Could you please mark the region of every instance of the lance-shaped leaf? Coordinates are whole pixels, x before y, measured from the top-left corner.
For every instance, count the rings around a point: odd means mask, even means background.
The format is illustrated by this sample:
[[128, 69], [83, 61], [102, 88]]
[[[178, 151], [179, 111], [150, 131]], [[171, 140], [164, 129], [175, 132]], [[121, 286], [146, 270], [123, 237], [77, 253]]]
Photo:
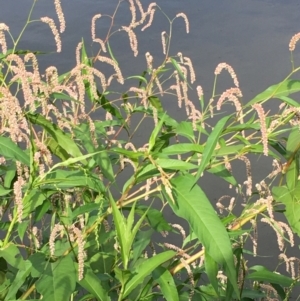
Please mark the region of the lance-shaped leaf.
[[202, 174], [211, 158], [221, 134], [227, 121], [232, 117], [230, 116], [225, 116], [217, 122], [217, 123], [213, 130], [210, 134], [205, 145], [199, 168], [193, 184], [195, 184]]
[[6, 296], [5, 300], [11, 300], [15, 298], [18, 291], [21, 286], [23, 286], [26, 279], [29, 275], [31, 271], [32, 266], [31, 262], [27, 260], [27, 261], [24, 262], [25, 266], [24, 269], [20, 269], [17, 273], [15, 278], [11, 284], [11, 285]]
[[300, 235], [300, 205], [299, 201], [300, 197], [300, 182], [298, 181], [294, 190], [292, 191], [291, 192], [287, 186], [281, 186], [273, 187], [272, 192], [273, 198], [278, 202], [282, 202], [285, 206], [285, 210], [284, 214], [286, 217], [293, 231], [297, 233], [299, 237]]
[[111, 300], [109, 296], [108, 295], [108, 291], [101, 282], [99, 278], [95, 275], [91, 268], [87, 266], [85, 266], [84, 273], [84, 278], [80, 281], [78, 283], [95, 297], [99, 301], [109, 301]]
[[0, 155], [8, 159], [13, 159], [19, 161], [28, 166], [29, 166], [30, 162], [30, 159], [28, 154], [27, 154], [9, 138], [5, 137], [0, 137]]
[[[259, 102], [265, 101], [265, 100], [273, 98], [281, 98], [300, 91], [300, 80], [299, 80], [287, 79], [289, 80], [284, 80], [284, 81], [277, 84], [271, 86], [264, 91], [259, 94], [249, 102], [247, 103], [247, 107]], [[286, 102], [288, 100], [284, 98], [283, 98]]]
[[54, 262], [48, 264], [45, 271], [36, 283], [36, 287], [38, 292], [43, 295], [43, 300], [51, 300], [55, 301], [68, 300], [75, 289], [76, 285], [76, 272], [75, 267], [73, 261], [70, 256], [66, 256]]
[[210, 255], [211, 259], [217, 263], [224, 266], [229, 280], [233, 286], [237, 295], [239, 294], [236, 279], [236, 274], [231, 245], [228, 234], [222, 222], [216, 214], [213, 207], [202, 190], [198, 185], [194, 185], [194, 176], [186, 174], [186, 175], [180, 176], [170, 181], [173, 189], [172, 191], [175, 199], [175, 205], [170, 199], [165, 191], [164, 194], [176, 215], [183, 218], [188, 221], [193, 232], [204, 246], [205, 248], [205, 252]]
[[156, 255], [146, 260], [138, 266], [137, 266], [136, 270], [133, 271], [133, 275], [126, 284], [124, 290], [123, 298], [127, 297], [139, 284], [143, 282], [145, 278], [149, 275], [159, 266], [172, 258], [176, 255], [176, 252], [170, 250]]
[[[34, 114], [28, 113], [27, 112], [26, 117], [31, 123], [39, 125], [48, 132], [59, 145], [62, 148], [69, 154], [74, 157], [81, 157], [82, 155], [81, 151], [77, 145], [71, 137], [65, 134], [57, 125], [52, 123], [46, 119], [46, 118], [39, 114]], [[85, 164], [87, 163], [86, 160], [81, 161]]]
[[174, 281], [174, 279], [171, 273], [167, 269], [162, 266], [158, 266], [152, 273], [154, 280], [158, 282], [159, 285], [165, 299], [165, 300], [170, 301], [179, 301], [179, 297], [176, 285]]
[[259, 281], [264, 281], [268, 283], [272, 283], [281, 285], [285, 287], [289, 287], [293, 284], [295, 280], [286, 276], [280, 274], [276, 272], [272, 272], [265, 268], [265, 267], [257, 265], [250, 268], [248, 269], [250, 270], [254, 270], [254, 272], [249, 273], [246, 278], [249, 279]]
[[134, 221], [135, 207], [135, 203], [132, 207], [127, 220], [119, 210], [115, 202], [111, 199], [111, 203], [114, 220], [115, 225], [118, 239], [120, 244], [121, 252], [122, 259], [125, 271], [127, 269], [130, 257], [130, 253], [133, 241], [143, 221], [146, 216], [148, 211], [146, 211], [133, 228]]
[[153, 132], [152, 132], [149, 140], [149, 144], [148, 151], [150, 152], [154, 146], [155, 144], [156, 139], [159, 132], [160, 131], [164, 121], [165, 117], [165, 116], [164, 114], [155, 128], [154, 128]]

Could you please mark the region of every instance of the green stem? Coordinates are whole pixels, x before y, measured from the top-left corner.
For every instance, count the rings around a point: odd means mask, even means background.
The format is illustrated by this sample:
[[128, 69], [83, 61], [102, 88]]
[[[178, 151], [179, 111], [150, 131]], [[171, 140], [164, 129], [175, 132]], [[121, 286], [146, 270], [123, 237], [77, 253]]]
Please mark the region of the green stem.
[[8, 243], [12, 232], [15, 224], [17, 220], [17, 211], [18, 210], [14, 209], [14, 213], [12, 221], [10, 223], [6, 236], [4, 240], [3, 247], [5, 247]]

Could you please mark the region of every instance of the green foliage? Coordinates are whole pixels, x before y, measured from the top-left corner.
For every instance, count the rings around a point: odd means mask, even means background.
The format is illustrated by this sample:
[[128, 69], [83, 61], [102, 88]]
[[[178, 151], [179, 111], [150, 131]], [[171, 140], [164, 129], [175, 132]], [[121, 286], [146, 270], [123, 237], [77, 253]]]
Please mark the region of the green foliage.
[[[212, 97], [207, 97], [194, 84], [192, 68], [187, 57], [172, 55], [170, 47], [174, 19], [170, 19], [163, 13], [170, 24], [164, 56], [153, 67], [151, 55], [147, 53], [147, 69], [124, 79], [118, 58], [118, 51], [109, 42], [112, 35], [123, 34], [129, 27], [123, 27], [113, 32], [116, 15], [111, 16], [111, 26], [104, 41], [94, 38], [91, 50], [83, 38], [77, 49], [77, 64], [68, 72], [59, 75], [55, 67], [46, 69], [44, 78], [38, 72], [36, 56], [42, 59], [45, 53], [18, 49], [19, 37], [7, 51], [1, 41], [0, 66], [1, 133], [0, 138], [0, 202], [2, 218], [0, 227], [4, 238], [0, 241], [0, 301], [25, 300], [97, 300], [102, 301], [119, 300], [148, 301], [164, 299], [168, 301], [195, 300], [207, 301], [224, 300], [263, 300], [270, 298], [288, 301], [300, 278], [293, 269], [295, 259], [281, 253], [288, 266], [286, 275], [278, 272], [281, 262], [272, 270], [256, 265], [249, 267], [251, 261], [255, 261], [256, 235], [256, 221], [262, 217], [277, 232], [280, 252], [286, 252], [284, 244], [294, 245], [293, 235], [300, 235], [299, 126], [299, 103], [290, 96], [300, 91], [300, 81], [292, 78], [300, 69], [296, 67], [283, 81], [268, 88], [242, 106], [238, 104], [241, 93], [234, 78], [235, 86], [223, 94], [216, 94], [218, 76], [216, 74]], [[252, 183], [251, 168], [265, 151], [266, 144], [275, 167], [273, 172], [260, 178], [259, 183]], [[167, 110], [165, 95], [174, 99], [183, 113], [181, 120], [175, 120]], [[275, 97], [284, 104], [277, 113], [265, 114], [263, 106]], [[235, 101], [236, 113], [224, 114], [216, 120], [211, 115], [231, 101]], [[218, 201], [208, 198], [203, 180], [206, 176], [212, 181]], [[231, 167], [231, 161], [246, 167], [246, 181], [235, 174]], [[222, 197], [218, 187], [223, 180], [236, 188]], [[188, 93], [192, 88], [198, 91], [200, 110], [197, 101], [189, 101]], [[137, 50], [133, 37], [135, 28], [129, 29], [130, 45], [136, 56]], [[102, 74], [102, 64], [107, 64], [115, 73]], [[286, 217], [287, 223], [276, 220], [273, 211]], [[253, 252], [245, 248], [245, 242], [250, 239], [254, 244]], [[234, 206], [232, 197], [243, 201], [243, 207]], [[33, 5], [24, 28], [32, 21]], [[176, 225], [168, 218], [175, 214], [179, 220]], [[146, 25], [145, 19], [137, 20], [137, 27]], [[1, 23], [0, 32], [2, 36], [8, 29]], [[143, 124], [148, 130], [137, 137]], [[116, 8], [116, 14], [120, 5], [128, 5], [122, 0]], [[149, 14], [153, 12], [150, 7], [143, 9]]]

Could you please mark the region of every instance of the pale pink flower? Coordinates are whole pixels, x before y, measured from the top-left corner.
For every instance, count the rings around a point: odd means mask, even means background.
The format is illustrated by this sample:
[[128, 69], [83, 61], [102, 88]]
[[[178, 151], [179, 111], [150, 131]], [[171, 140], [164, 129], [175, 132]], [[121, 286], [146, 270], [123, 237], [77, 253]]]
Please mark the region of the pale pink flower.
[[183, 18], [186, 26], [186, 32], [189, 33], [189, 22], [187, 17], [186, 14], [182, 13], [178, 13], [176, 16], [176, 18], [180, 18], [179, 17]]
[[92, 41], [96, 43], [99, 43], [103, 52], [106, 53], [107, 52], [105, 44], [102, 39], [98, 38], [96, 38]]
[[263, 152], [265, 156], [268, 156], [268, 143], [267, 130], [265, 116], [264, 110], [261, 104], [255, 103], [252, 107], [256, 110], [260, 121], [260, 125], [261, 131], [263, 148]]
[[165, 38], [166, 34], [166, 31], [163, 31], [161, 34], [162, 45], [163, 49], [163, 54], [166, 54], [166, 36]]
[[291, 39], [289, 43], [289, 49], [290, 51], [294, 51], [297, 43], [299, 41], [300, 37], [300, 32], [296, 34], [291, 38]]
[[56, 223], [52, 230], [49, 238], [49, 243], [50, 255], [53, 256], [54, 256], [55, 250], [55, 240], [58, 233], [64, 230], [64, 229], [63, 225], [57, 224]]
[[149, 18], [148, 22], [145, 26], [144, 24], [144, 27], [140, 30], [143, 31], [147, 28], [150, 27], [153, 21], [154, 16], [155, 12], [155, 9], [152, 9], [149, 14], [150, 15]]
[[242, 107], [238, 98], [238, 97], [242, 97], [242, 93], [240, 89], [238, 88], [231, 88], [229, 89], [228, 89], [224, 92], [222, 94], [219, 99], [217, 103], [217, 110], [220, 110], [222, 105], [226, 98], [227, 99], [233, 102], [235, 106], [237, 113], [239, 113], [242, 109]]
[[228, 71], [232, 78], [236, 87], [239, 87], [239, 83], [235, 72], [234, 70], [229, 64], [225, 63], [222, 63], [218, 64], [218, 65], [215, 70], [215, 75], [219, 75], [223, 69], [226, 69]]
[[17, 214], [18, 222], [20, 223], [22, 222], [23, 208], [23, 199], [22, 188], [25, 183], [23, 177], [19, 175], [17, 179], [18, 180], [14, 182], [14, 188], [15, 202], [17, 209]]
[[137, 152], [137, 151], [134, 145], [130, 142], [129, 142], [125, 144], [124, 149], [129, 150], [127, 149], [131, 149], [135, 152]]
[[201, 99], [201, 97], [202, 97], [204, 93], [203, 94], [203, 90], [201, 86], [197, 86], [196, 91], [197, 89], [197, 94], [199, 99]]
[[97, 59], [102, 62], [104, 62], [112, 66], [114, 69], [116, 73], [118, 82], [121, 84], [124, 84], [124, 79], [120, 69], [115, 61], [107, 57], [103, 56], [98, 56]]
[[82, 231], [77, 228], [74, 225], [72, 229], [77, 238], [76, 241], [77, 241], [78, 249], [78, 256], [77, 254], [78, 261], [78, 279], [79, 281], [83, 279], [84, 273], [84, 260], [86, 255], [84, 249], [85, 242], [83, 238]]
[[127, 31], [128, 37], [129, 35], [130, 46], [134, 54], [134, 56], [137, 56], [138, 54], [138, 43], [136, 35], [130, 27], [122, 26], [122, 28], [126, 33]]
[[184, 59], [185, 63], [183, 63], [189, 67], [189, 68], [191, 80], [191, 83], [194, 83], [196, 81], [196, 77], [194, 69], [192, 63], [191, 59], [187, 57], [184, 57]]
[[66, 27], [64, 15], [62, 9], [60, 0], [54, 0], [55, 8], [59, 21], [60, 25], [60, 33], [63, 33], [64, 32]]
[[4, 23], [0, 23], [0, 44], [2, 47], [2, 51], [4, 55], [7, 51], [7, 46], [5, 37], [4, 32], [5, 31], [9, 31], [9, 27], [5, 24]]
[[93, 41], [96, 39], [95, 26], [96, 28], [95, 24], [97, 19], [101, 18], [102, 15], [101, 14], [97, 14], [93, 16], [91, 23], [91, 34]]
[[[266, 218], [262, 218], [261, 221], [262, 222], [269, 224], [273, 229], [275, 232], [276, 233], [278, 246], [280, 251], [282, 251], [284, 247], [283, 229], [280, 226], [275, 220], [272, 220], [272, 221]], [[274, 223], [276, 223], [276, 226], [278, 227], [275, 227]]]
[[136, 10], [135, 5], [133, 0], [128, 0], [129, 4], [129, 8], [131, 13], [132, 19], [130, 25], [131, 26], [135, 24], [136, 20]]
[[50, 28], [54, 36], [56, 44], [57, 50], [57, 52], [61, 52], [61, 46], [62, 48], [60, 36], [56, 26], [54, 20], [48, 17], [43, 17], [42, 16], [41, 21], [49, 25]]
[[133, 161], [128, 158], [123, 158], [123, 163], [129, 163], [133, 168], [135, 172], [137, 168], [136, 167], [136, 166]]
[[153, 62], [153, 56], [148, 52], [146, 53], [145, 54], [147, 64], [147, 68], [151, 70], [153, 69], [153, 64], [152, 66]]
[[79, 42], [76, 48], [76, 64], [79, 65], [81, 64], [81, 51], [83, 43], [81, 42]]
[[147, 109], [148, 107], [148, 100], [147, 102], [148, 97], [146, 91], [144, 89], [133, 87], [132, 86], [129, 90], [129, 91], [134, 92], [138, 94], [138, 96], [141, 100], [142, 105]]
[[182, 236], [183, 240], [186, 238], [186, 233], [182, 226], [178, 224], [171, 224], [172, 227], [176, 229], [178, 229]]

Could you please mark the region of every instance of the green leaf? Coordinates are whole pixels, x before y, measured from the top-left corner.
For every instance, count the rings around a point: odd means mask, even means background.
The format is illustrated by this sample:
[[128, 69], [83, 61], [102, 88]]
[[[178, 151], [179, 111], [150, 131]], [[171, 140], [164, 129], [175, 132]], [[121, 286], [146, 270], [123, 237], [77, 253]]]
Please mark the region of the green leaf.
[[299, 171], [299, 159], [297, 155], [296, 158], [294, 158], [288, 169], [287, 173], [286, 174], [286, 180], [287, 186], [291, 192], [294, 188], [295, 188], [298, 181]]
[[280, 96], [282, 97], [277, 97], [289, 105], [293, 107], [299, 107], [300, 105], [297, 101], [294, 100], [289, 97], [285, 96]]
[[286, 149], [288, 153], [289, 157], [296, 151], [298, 150], [300, 145], [299, 138], [300, 133], [299, 128], [298, 126], [295, 126], [291, 131], [287, 142]]
[[28, 220], [26, 221], [22, 221], [22, 222], [18, 224], [18, 234], [21, 241], [23, 241], [24, 236], [30, 221]]
[[294, 283], [294, 279], [288, 277], [280, 274], [276, 272], [272, 272], [262, 266], [257, 265], [250, 268], [248, 269], [250, 270], [254, 270], [254, 272], [250, 273], [246, 276], [246, 279], [249, 279], [257, 281], [263, 281], [267, 283], [272, 283], [281, 285], [285, 287], [289, 287]]
[[111, 200], [111, 203], [113, 214], [115, 225], [117, 231], [118, 239], [120, 243], [123, 263], [125, 269], [127, 269], [130, 256], [130, 251], [135, 237], [143, 221], [147, 214], [147, 210], [143, 215], [133, 227], [134, 222], [135, 208], [135, 203], [132, 207], [128, 216], [127, 221], [125, 218], [120, 212], [113, 200]]
[[99, 301], [109, 301], [111, 300], [109, 296], [108, 295], [108, 290], [106, 290], [99, 278], [95, 275], [90, 267], [86, 266], [85, 265], [84, 278], [80, 281], [78, 282], [81, 286], [94, 296]]
[[[106, 98], [104, 94], [101, 94], [98, 90], [97, 92], [99, 98], [96, 100], [95, 101], [100, 104], [101, 104], [101, 108], [102, 107], [111, 114], [116, 117], [117, 117], [118, 120], [125, 123], [125, 120], [124, 119], [122, 115], [118, 109], [118, 108], [110, 104], [112, 103]], [[125, 128], [127, 129], [129, 127], [125, 124]], [[101, 123], [103, 122], [102, 120]]]
[[[74, 130], [75, 136], [77, 141], [80, 141], [80, 145], [86, 149], [87, 151], [87, 153], [91, 153], [95, 152], [95, 147], [93, 144], [90, 131], [90, 128], [88, 124], [89, 123], [83, 122], [80, 124], [73, 128], [75, 129]], [[96, 129], [97, 134], [102, 134], [104, 135], [106, 132], [102, 122], [101, 126], [102, 126], [103, 134], [99, 127], [97, 128]], [[95, 125], [96, 127], [96, 123], [95, 121]]]
[[127, 297], [138, 285], [144, 281], [145, 277], [146, 277], [152, 273], [156, 268], [165, 262], [173, 258], [176, 254], [176, 252], [170, 250], [156, 255], [146, 260], [136, 267], [137, 268], [133, 271], [133, 275], [125, 285], [124, 290], [123, 298]]
[[218, 267], [218, 263], [211, 257], [209, 253], [205, 250], [205, 270], [208, 277], [216, 293], [219, 294], [218, 291], [218, 281], [217, 276], [219, 268]]
[[46, 199], [41, 205], [36, 208], [34, 216], [34, 220], [37, 222], [41, 220], [45, 215], [46, 213], [49, 209], [51, 205], [51, 201], [50, 199]]
[[132, 258], [131, 265], [133, 266], [140, 257], [145, 249], [148, 247], [151, 242], [151, 238], [155, 230], [151, 229], [147, 231], [139, 231], [136, 236], [135, 240], [132, 246]]
[[91, 213], [92, 211], [99, 210], [100, 206], [100, 204], [96, 203], [89, 203], [76, 207], [76, 208], [73, 212], [73, 218], [75, 218], [79, 215], [81, 215], [85, 213]]
[[8, 189], [13, 187], [13, 182], [16, 176], [16, 163], [14, 162], [7, 167], [5, 167], [5, 174], [4, 183], [4, 187]]
[[[80, 150], [74, 140], [69, 137], [71, 136], [66, 135], [57, 125], [52, 123], [45, 118], [41, 115], [39, 114], [35, 114], [27, 113], [25, 116], [31, 123], [39, 125], [48, 132], [59, 145], [62, 148], [70, 155], [74, 157], [81, 157], [82, 155], [81, 151]], [[85, 164], [87, 164], [86, 160], [81, 161]]]
[[24, 262], [24, 269], [20, 269], [17, 273], [15, 278], [11, 284], [5, 299], [5, 301], [11, 300], [12, 298], [16, 298], [16, 295], [20, 287], [23, 286], [26, 279], [29, 275], [31, 271], [32, 265], [30, 261], [28, 260]]
[[47, 199], [53, 194], [56, 192], [54, 191], [44, 191], [36, 189], [32, 189], [23, 199], [23, 219], [24, 219], [39, 206]]
[[28, 155], [20, 148], [9, 138], [0, 136], [0, 155], [6, 158], [7, 159], [14, 159], [15, 161], [19, 161], [28, 166], [30, 165], [30, 160], [29, 155]]
[[236, 274], [231, 245], [229, 237], [225, 227], [215, 212], [213, 207], [200, 187], [196, 183], [193, 187], [194, 181], [194, 176], [186, 174], [178, 177], [170, 181], [173, 189], [173, 195], [175, 199], [175, 205], [169, 198], [165, 192], [164, 194], [167, 198], [169, 203], [176, 215], [183, 218], [188, 221], [192, 230], [197, 236], [200, 241], [204, 246], [206, 251], [211, 257], [217, 263], [225, 266], [228, 278], [232, 284], [237, 295], [238, 295], [238, 288], [236, 284]]
[[97, 192], [104, 192], [105, 188], [103, 182], [99, 180], [99, 177], [94, 174], [90, 173], [88, 174], [81, 171], [57, 170], [47, 175], [45, 179], [36, 182], [35, 187], [41, 186], [45, 189], [51, 189], [56, 190], [57, 188], [64, 189], [72, 188], [77, 187], [88, 187], [93, 190]]
[[162, 117], [157, 125], [152, 132], [149, 140], [148, 152], [150, 152], [154, 146], [155, 144], [156, 139], [158, 134], [161, 129], [164, 122], [165, 115], [162, 116], [164, 117]]
[[[143, 215], [145, 211], [146, 212], [147, 210], [147, 219], [151, 227], [157, 231], [157, 232], [166, 231], [170, 231], [173, 229], [165, 219], [163, 213], [156, 209], [149, 206], [147, 206], [139, 205], [137, 209], [136, 208], [136, 213], [141, 214]], [[138, 211], [141, 210], [141, 213]]]
[[49, 260], [44, 253], [40, 252], [39, 252], [31, 255], [28, 259], [31, 262], [32, 266], [31, 273], [32, 277], [36, 278], [40, 277], [40, 275], [44, 273], [45, 270]]
[[128, 281], [132, 274], [131, 273], [129, 270], [122, 270], [116, 266], [115, 266], [114, 270], [116, 279], [120, 281], [121, 285], [124, 286], [127, 281]]
[[81, 55], [81, 63], [89, 67], [91, 67], [91, 65], [88, 57], [86, 52], [84, 40], [82, 37]]
[[284, 157], [286, 158], [287, 156], [287, 154], [285, 146], [279, 141], [275, 140], [271, 140], [269, 139], [268, 141], [269, 145], [270, 145], [280, 154]]
[[171, 274], [167, 269], [162, 266], [159, 266], [152, 272], [153, 278], [159, 285], [165, 299], [165, 300], [170, 301], [179, 301], [179, 298], [177, 288], [172, 275]]
[[179, 170], [183, 170], [181, 171], [194, 169], [198, 168], [198, 166], [194, 164], [180, 160], [174, 159], [169, 159], [159, 158], [156, 161], [155, 160], [156, 164], [164, 169]]
[[70, 157], [70, 155], [66, 152], [64, 148], [63, 148], [58, 144], [56, 140], [55, 141], [52, 137], [48, 137], [45, 142], [46, 147], [47, 146], [51, 153], [55, 155], [63, 161], [69, 159]]
[[173, 65], [182, 79], [183, 80], [187, 83], [190, 88], [191, 88], [187, 81], [187, 80], [176, 60], [172, 58], [170, 58], [170, 60]]
[[112, 198], [110, 201], [112, 209], [113, 216], [119, 244], [120, 244], [122, 261], [125, 268], [126, 269], [128, 265], [129, 257], [129, 251], [131, 250], [127, 250], [127, 242], [126, 240], [128, 235], [127, 232], [128, 231], [125, 217], [123, 216], [117, 207], [114, 200]]
[[57, 93], [59, 92], [53, 92], [55, 93], [51, 93], [50, 96], [53, 99], [65, 100], [69, 100], [77, 103], [80, 104], [80, 102], [74, 98], [73, 98], [69, 95], [61, 92]]
[[9, 244], [3, 248], [0, 249], [0, 257], [4, 258], [7, 262], [9, 264], [13, 267], [17, 269], [25, 269], [25, 262], [19, 250], [16, 246], [12, 244]]
[[203, 153], [204, 148], [202, 145], [190, 143], [181, 143], [179, 144], [174, 144], [167, 147], [162, 150], [162, 154], [170, 155], [174, 155], [188, 153], [190, 152]]
[[203, 153], [200, 164], [194, 183], [196, 183], [201, 176], [207, 165], [211, 159], [212, 155], [214, 151], [220, 136], [223, 130], [226, 123], [231, 117], [232, 116], [225, 116], [217, 122], [217, 123], [213, 130], [210, 134], [205, 145]]
[[57, 168], [58, 167], [65, 167], [70, 166], [80, 161], [82, 161], [86, 159], [90, 158], [104, 151], [97, 151], [99, 152], [90, 153], [85, 155], [77, 156], [79, 157], [70, 158], [64, 161], [58, 163], [54, 165], [48, 173], [53, 170]]
[[161, 101], [158, 97], [154, 96], [150, 96], [149, 98], [148, 96], [148, 99], [152, 106], [157, 109], [158, 112], [162, 112], [164, 111], [162, 106]]
[[178, 124], [175, 130], [175, 131], [178, 135], [183, 136], [187, 138], [191, 141], [193, 142], [195, 139], [192, 123], [190, 122], [183, 121]]
[[11, 189], [5, 189], [1, 184], [0, 186], [0, 197], [3, 196], [10, 194], [13, 190]]
[[43, 300], [50, 301], [56, 301], [69, 300], [70, 296], [74, 292], [76, 285], [76, 272], [75, 267], [73, 261], [70, 256], [65, 256], [55, 262], [48, 264], [45, 272], [39, 279], [36, 283], [36, 288], [39, 293], [43, 295]]
[[114, 173], [110, 158], [107, 150], [103, 150], [96, 155], [95, 154], [95, 159], [97, 163], [100, 167], [103, 174], [109, 181], [114, 182]]
[[232, 175], [225, 167], [224, 165], [218, 165], [212, 168], [209, 168], [207, 171], [210, 173], [214, 174], [214, 175], [223, 179], [229, 183], [234, 186], [237, 186], [238, 184], [236, 180]]
[[141, 82], [145, 82], [143, 83], [147, 84], [147, 79], [146, 78], [142, 76], [137, 75], [135, 76], [131, 76], [126, 78], [129, 79], [137, 79]]
[[261, 127], [259, 123], [253, 123], [249, 124], [249, 120], [248, 123], [236, 125], [234, 126], [230, 126], [224, 130], [224, 134], [226, 133], [235, 132], [239, 132], [245, 130], [260, 130]]
[[246, 107], [250, 106], [256, 103], [260, 102], [273, 98], [281, 98], [300, 91], [300, 80], [287, 79], [282, 82], [279, 83], [271, 86], [261, 93], [259, 94], [249, 102], [246, 105]]
[[221, 157], [231, 155], [235, 155], [239, 153], [245, 146], [246, 145], [240, 144], [236, 145], [224, 146], [216, 150], [215, 149], [214, 155], [217, 157]]
[[294, 232], [298, 234], [299, 237], [300, 235], [300, 182], [298, 182], [295, 188], [292, 192], [289, 190], [287, 186], [281, 186], [273, 187], [272, 192], [273, 198], [278, 202], [282, 202], [285, 206], [285, 210], [284, 214], [286, 217], [293, 231]]

